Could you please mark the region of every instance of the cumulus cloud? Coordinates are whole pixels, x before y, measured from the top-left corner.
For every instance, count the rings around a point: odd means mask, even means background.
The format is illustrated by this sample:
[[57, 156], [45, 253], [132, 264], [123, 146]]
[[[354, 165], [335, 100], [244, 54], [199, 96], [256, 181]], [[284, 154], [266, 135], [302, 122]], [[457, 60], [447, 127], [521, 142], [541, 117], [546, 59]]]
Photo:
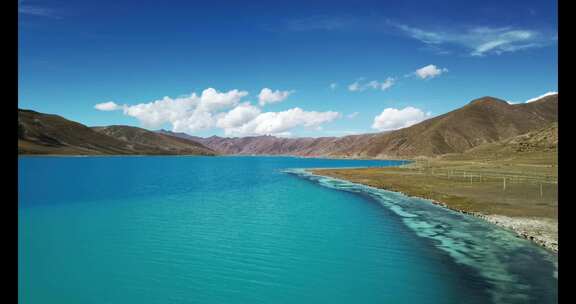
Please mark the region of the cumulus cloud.
[[217, 122], [217, 126], [221, 128], [226, 129], [238, 127], [244, 124], [258, 116], [262, 112], [257, 106], [252, 106], [248, 101], [239, 105], [230, 111], [224, 114], [219, 118]]
[[200, 98], [200, 102], [198, 106], [201, 110], [209, 111], [213, 111], [235, 106], [239, 101], [243, 97], [249, 94], [245, 91], [240, 91], [236, 89], [229, 91], [225, 93], [221, 93], [213, 88], [208, 88], [203, 91]]
[[555, 41], [553, 34], [545, 34], [538, 31], [523, 29], [515, 29], [511, 27], [473, 27], [466, 29], [456, 29], [433, 31], [429, 30], [425, 30], [407, 25], [390, 22], [389, 23], [405, 34], [426, 44], [437, 50], [444, 52], [439, 46], [446, 45], [458, 46], [466, 49], [468, 55], [475, 56], [483, 56], [491, 54], [499, 54], [532, 48], [541, 47], [551, 44]]
[[340, 113], [331, 111], [322, 112], [310, 111], [305, 111], [297, 107], [285, 111], [277, 112], [269, 112], [261, 113], [253, 119], [242, 125], [237, 127], [228, 128], [224, 129], [226, 136], [268, 135], [287, 136], [291, 135], [290, 130], [297, 127], [318, 127], [325, 123], [330, 122], [340, 117]]
[[211, 128], [214, 123], [212, 112], [229, 108], [237, 105], [241, 98], [249, 94], [245, 91], [240, 91], [235, 89], [227, 92], [219, 92], [213, 88], [206, 88], [199, 97], [194, 93], [188, 96], [174, 99], [167, 97], [150, 103], [146, 103], [124, 107], [124, 114], [137, 118], [145, 127], [156, 128], [165, 123], [172, 123], [174, 131], [181, 132], [194, 132], [200, 130]]
[[364, 83], [361, 82], [362, 78], [356, 81], [348, 86], [348, 90], [354, 92], [359, 91], [363, 91], [367, 89], [379, 90], [384, 91], [392, 87], [395, 83], [395, 79], [391, 77], [387, 77], [384, 81], [380, 82], [376, 80], [374, 80]]
[[95, 105], [94, 108], [98, 110], [105, 111], [112, 111], [117, 110], [123, 108], [111, 100], [107, 102], [101, 103]]
[[558, 94], [559, 93], [555, 91], [551, 91], [537, 97], [526, 100], [525, 103], [528, 103], [533, 102], [542, 98], [549, 96]]
[[430, 79], [440, 75], [445, 72], [449, 71], [445, 68], [439, 68], [436, 66], [432, 64], [431, 64], [416, 70], [415, 73], [419, 78], [424, 79]]
[[226, 92], [219, 92], [211, 87], [203, 91], [200, 96], [193, 93], [187, 96], [176, 98], [166, 97], [152, 102], [133, 105], [126, 105], [120, 106], [113, 102], [107, 102], [95, 105], [96, 109], [104, 111], [123, 110], [124, 114], [136, 118], [144, 126], [150, 128], [157, 128], [166, 123], [172, 123], [174, 131], [183, 132], [192, 132], [212, 127], [214, 123], [213, 113], [217, 111], [227, 109], [233, 107], [238, 104], [242, 97], [248, 94], [246, 91], [233, 90]]
[[270, 104], [280, 102], [286, 99], [294, 91], [282, 91], [278, 90], [274, 91], [268, 88], [263, 88], [259, 94], [258, 96], [259, 102], [260, 105], [263, 106], [267, 104]]
[[424, 120], [430, 117], [432, 115], [429, 113], [425, 113], [421, 110], [417, 108], [411, 107], [407, 107], [403, 109], [389, 108], [384, 109], [381, 114], [377, 115], [374, 119], [372, 126], [372, 128], [381, 131], [387, 131], [399, 129], [411, 126]]
[[210, 129], [210, 128], [214, 127], [215, 121], [212, 113], [200, 110], [199, 107], [188, 115], [186, 115], [176, 120], [170, 121], [173, 127], [172, 131], [176, 132], [193, 133], [200, 130]]
[[122, 110], [125, 115], [136, 118], [146, 128], [157, 128], [166, 123], [172, 124], [172, 131], [179, 132], [192, 133], [202, 130], [214, 128], [221, 128], [227, 136], [264, 135], [278, 135], [283, 136], [290, 135], [291, 129], [298, 127], [320, 128], [322, 124], [332, 121], [341, 115], [337, 112], [329, 111], [323, 112], [305, 111], [300, 108], [294, 108], [280, 112], [267, 112], [263, 113], [259, 107], [253, 105], [249, 102], [241, 102], [242, 98], [249, 93], [238, 90], [231, 90], [227, 92], [219, 92], [211, 87], [203, 91], [200, 96], [195, 93], [177, 98], [166, 97], [151, 102], [132, 105], [119, 105], [111, 101], [95, 105], [96, 109], [104, 111]]
[[138, 119], [143, 126], [151, 128], [156, 128], [167, 122], [174, 123], [193, 115], [195, 111], [198, 117], [200, 113], [194, 110], [200, 102], [200, 98], [194, 93], [189, 96], [180, 98], [165, 97], [162, 99], [147, 103], [142, 103], [129, 106], [127, 105], [123, 107], [124, 114]]

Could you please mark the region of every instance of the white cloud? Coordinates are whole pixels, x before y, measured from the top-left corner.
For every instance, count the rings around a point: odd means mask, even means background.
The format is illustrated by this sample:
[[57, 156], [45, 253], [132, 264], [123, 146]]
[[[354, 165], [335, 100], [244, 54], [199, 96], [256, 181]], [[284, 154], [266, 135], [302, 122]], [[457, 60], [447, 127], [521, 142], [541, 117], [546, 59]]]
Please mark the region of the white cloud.
[[525, 101], [515, 101], [505, 100], [510, 104], [515, 104], [530, 103], [538, 100], [545, 97], [558, 94], [559, 93], [555, 91], [551, 91], [533, 98], [531, 98]]
[[537, 97], [529, 99], [526, 101], [524, 102], [527, 103], [533, 102], [535, 101], [545, 97], [558, 94], [558, 92], [552, 91], [551, 91]]
[[392, 87], [395, 83], [395, 79], [391, 77], [386, 78], [382, 83], [376, 80], [374, 80], [370, 81], [363, 84], [359, 81], [363, 80], [361, 78], [348, 86], [349, 91], [355, 92], [356, 91], [363, 91], [367, 89], [381, 90], [384, 91]]
[[282, 91], [278, 90], [274, 91], [268, 88], [263, 88], [259, 94], [258, 96], [259, 100], [259, 104], [262, 106], [269, 104], [280, 102], [286, 99], [294, 91]]
[[378, 89], [383, 91], [393, 86], [394, 84], [394, 79], [390, 77], [388, 77], [385, 81], [381, 82], [381, 83], [375, 80], [373, 80], [366, 84], [367, 87], [378, 90]]
[[341, 115], [337, 112], [329, 111], [325, 112], [305, 111], [297, 107], [281, 112], [269, 112], [261, 113], [253, 119], [242, 125], [237, 127], [229, 128], [224, 129], [226, 136], [268, 135], [287, 136], [291, 135], [290, 130], [297, 127], [319, 127], [323, 124], [337, 119]]
[[218, 119], [217, 124], [218, 127], [225, 129], [238, 127], [257, 117], [262, 111], [256, 106], [252, 106], [248, 101], [239, 105], [230, 111], [224, 114]]
[[160, 127], [163, 123], [172, 123], [175, 132], [194, 132], [212, 127], [214, 123], [212, 113], [219, 110], [223, 110], [237, 105], [241, 98], [249, 94], [245, 91], [240, 91], [235, 89], [227, 92], [219, 92], [212, 88], [206, 88], [199, 97], [194, 93], [188, 96], [173, 99], [168, 97], [153, 102], [124, 107], [124, 114], [137, 118], [145, 127], [154, 128]]
[[382, 111], [382, 113], [376, 116], [373, 123], [372, 128], [381, 131], [385, 131], [394, 130], [411, 126], [424, 120], [430, 117], [430, 113], [425, 113], [421, 110], [413, 107], [407, 107], [401, 110], [393, 108], [387, 108]]
[[334, 90], [337, 88], [337, 83], [331, 83], [330, 86], [331, 89]]
[[332, 121], [341, 115], [337, 112], [329, 111], [325, 112], [305, 111], [300, 108], [295, 108], [280, 112], [268, 112], [262, 113], [260, 108], [247, 102], [240, 103], [241, 99], [249, 93], [244, 91], [234, 90], [226, 92], [219, 92], [211, 87], [204, 90], [200, 96], [195, 93], [177, 98], [166, 97], [152, 102], [121, 106], [113, 102], [107, 102], [95, 105], [96, 109], [104, 111], [122, 110], [125, 115], [138, 119], [143, 126], [149, 128], [157, 128], [166, 123], [172, 124], [172, 131], [179, 132], [193, 133], [202, 130], [214, 128], [222, 128], [227, 136], [262, 135], [268, 134], [282, 136], [287, 136], [291, 134], [290, 130], [297, 127], [320, 128], [322, 124]]
[[137, 118], [144, 127], [153, 128], [157, 128], [166, 123], [172, 124], [174, 131], [185, 132], [192, 132], [212, 127], [214, 123], [213, 113], [230, 108], [238, 104], [242, 97], [248, 94], [246, 91], [232, 90], [225, 92], [219, 92], [212, 88], [204, 89], [200, 97], [194, 93], [187, 96], [176, 98], [166, 97], [152, 102], [133, 105], [126, 105], [120, 106], [113, 102], [108, 102], [95, 105], [96, 109], [104, 111], [110, 111], [122, 109], [125, 115]]
[[440, 75], [443, 73], [449, 71], [445, 68], [439, 68], [436, 66], [431, 64], [418, 69], [417, 69], [415, 73], [419, 78], [424, 79], [430, 79]]
[[201, 110], [198, 108], [192, 112], [188, 115], [186, 115], [178, 119], [171, 121], [170, 122], [173, 128], [172, 131], [177, 132], [193, 133], [200, 130], [210, 129], [210, 128], [214, 127], [215, 122], [212, 113]]
[[249, 93], [245, 91], [240, 91], [236, 89], [229, 91], [225, 93], [221, 93], [216, 90], [212, 88], [208, 88], [203, 91], [200, 99], [200, 103], [198, 107], [206, 111], [213, 111], [227, 108], [237, 105], [240, 99], [245, 96]]
[[94, 108], [101, 111], [112, 111], [117, 110], [123, 108], [112, 101], [109, 101], [107, 102], [100, 103], [95, 105]]
[[484, 56], [490, 54], [501, 54], [507, 52], [513, 52], [525, 49], [540, 47], [548, 45], [554, 42], [554, 34], [544, 34], [537, 31], [522, 29], [514, 29], [510, 27], [491, 28], [489, 27], [475, 27], [462, 30], [457, 30], [431, 31], [396, 23], [388, 22], [409, 36], [422, 42], [442, 52], [447, 52], [439, 48], [440, 45], [452, 45], [462, 47], [466, 49], [468, 54], [472, 56]]
[[359, 82], [360, 81], [357, 81], [353, 83], [348, 86], [349, 91], [362, 91], [363, 89]]
[[395, 84], [395, 79], [391, 77], [388, 77], [384, 82], [380, 83], [380, 89], [384, 91], [385, 90], [391, 87]]
[[[200, 102], [200, 98], [194, 93], [186, 97], [176, 98], [165, 97], [162, 99], [147, 103], [143, 103], [130, 106], [124, 106], [124, 114], [138, 119], [143, 126], [151, 128], [155, 128], [159, 127], [163, 124], [168, 122], [172, 123], [183, 120], [190, 116], [192, 116]], [[201, 114], [197, 112], [195, 116], [199, 116]]]

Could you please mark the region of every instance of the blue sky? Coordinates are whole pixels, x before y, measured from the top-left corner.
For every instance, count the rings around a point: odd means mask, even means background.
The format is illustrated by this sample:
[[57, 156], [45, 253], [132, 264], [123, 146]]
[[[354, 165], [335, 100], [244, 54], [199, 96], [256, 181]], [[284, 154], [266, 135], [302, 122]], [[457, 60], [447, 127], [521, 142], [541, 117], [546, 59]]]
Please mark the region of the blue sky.
[[218, 135], [237, 136], [268, 134], [296, 136], [335, 136], [395, 129], [461, 107], [472, 99], [488, 95], [514, 102], [521, 102], [557, 89], [557, 5], [555, 1], [345, 1], [267, 1], [246, 3], [241, 1], [68, 1], [19, 0], [19, 107], [57, 114], [90, 126], [116, 124], [132, 125], [155, 129], [160, 127], [202, 136]]

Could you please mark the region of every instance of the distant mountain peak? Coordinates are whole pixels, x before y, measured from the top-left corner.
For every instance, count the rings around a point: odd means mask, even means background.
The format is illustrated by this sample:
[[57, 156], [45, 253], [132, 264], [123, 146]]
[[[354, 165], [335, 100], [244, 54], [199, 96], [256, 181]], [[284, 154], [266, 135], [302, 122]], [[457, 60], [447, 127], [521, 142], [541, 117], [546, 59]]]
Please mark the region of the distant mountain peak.
[[509, 103], [504, 100], [490, 96], [483, 96], [485, 97], [478, 98], [473, 100], [469, 102], [469, 105], [490, 104], [504, 104], [508, 105]]

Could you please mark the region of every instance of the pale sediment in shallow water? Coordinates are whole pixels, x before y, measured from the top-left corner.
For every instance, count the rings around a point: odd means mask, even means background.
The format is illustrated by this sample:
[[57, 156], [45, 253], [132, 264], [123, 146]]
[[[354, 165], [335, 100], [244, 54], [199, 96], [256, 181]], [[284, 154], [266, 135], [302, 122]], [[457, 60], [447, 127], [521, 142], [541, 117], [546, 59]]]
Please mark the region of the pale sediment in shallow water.
[[557, 223], [550, 219], [544, 218], [523, 218], [511, 217], [500, 215], [481, 215], [476, 215], [496, 225], [510, 229], [514, 231], [520, 236], [524, 238], [529, 239], [538, 244], [555, 252], [558, 252], [557, 236], [553, 233], [558, 230]]
[[[531, 241], [557, 254], [558, 250], [557, 232], [558, 230], [557, 223], [551, 219], [547, 218], [538, 218], [512, 217], [501, 215], [490, 215], [474, 212], [468, 212], [452, 208], [445, 203], [427, 199], [434, 204], [461, 213], [477, 217], [493, 224], [513, 231], [518, 236]], [[409, 196], [408, 194], [402, 193], [404, 195]]]
[[[547, 218], [510, 217], [502, 215], [485, 214], [474, 212], [468, 212], [452, 208], [445, 203], [432, 200], [429, 201], [439, 206], [465, 214], [477, 217], [493, 224], [513, 231], [518, 236], [531, 241], [538, 245], [550, 250], [556, 254], [558, 251], [558, 244], [557, 237], [558, 226], [557, 222], [551, 219]], [[409, 196], [403, 192], [402, 194]]]
[[[495, 303], [536, 303], [556, 301], [557, 276], [557, 256], [525, 239], [518, 238], [513, 232], [502, 229], [490, 223], [465, 214], [438, 206], [428, 200], [410, 197], [397, 193], [334, 178], [316, 175], [301, 169], [285, 171], [313, 181], [321, 185], [340, 190], [363, 193], [378, 201], [384, 206], [402, 218], [403, 223], [421, 237], [432, 241], [436, 247], [446, 253], [458, 264], [472, 269], [491, 285], [490, 292]], [[552, 299], [544, 296], [542, 290], [552, 293]], [[543, 275], [533, 275], [536, 268]], [[527, 275], [528, 270], [532, 271], [531, 275]]]

